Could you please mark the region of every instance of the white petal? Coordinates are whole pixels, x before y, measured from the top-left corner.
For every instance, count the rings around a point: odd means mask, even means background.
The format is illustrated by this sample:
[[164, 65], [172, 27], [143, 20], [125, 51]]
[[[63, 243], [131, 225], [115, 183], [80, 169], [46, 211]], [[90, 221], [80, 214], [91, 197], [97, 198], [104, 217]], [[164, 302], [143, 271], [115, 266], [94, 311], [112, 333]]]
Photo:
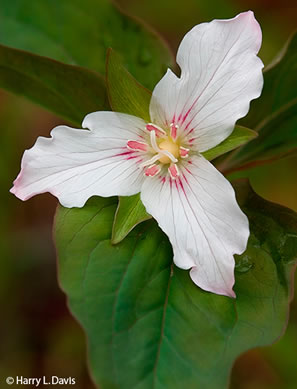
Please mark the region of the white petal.
[[175, 264], [182, 269], [187, 269], [191, 268], [190, 275], [193, 281], [204, 290], [233, 297], [235, 296], [232, 289], [234, 282], [234, 254], [240, 254], [245, 250], [249, 234], [248, 220], [237, 204], [234, 191], [231, 185], [220, 172], [215, 169], [212, 164], [201, 156], [196, 156], [191, 159], [191, 164], [185, 162], [179, 178], [173, 181], [166, 177], [166, 181], [156, 177], [146, 179], [141, 190], [141, 198], [148, 212], [157, 220], [160, 227], [168, 236], [173, 247]]
[[179, 78], [169, 70], [154, 89], [150, 107], [151, 120], [160, 126], [167, 125], [174, 121], [186, 134], [191, 131], [191, 138], [195, 137], [196, 149], [201, 152], [212, 148], [229, 136], [233, 129], [236, 121], [248, 113], [250, 100], [259, 97], [263, 85], [262, 62], [256, 55], [260, 47], [262, 38], [260, 26], [255, 19], [253, 13], [248, 11], [228, 20], [215, 20], [195, 26], [183, 39], [177, 54], [177, 62], [181, 69], [181, 77]]
[[97, 195], [106, 197], [116, 195], [132, 195], [140, 191], [143, 178], [143, 173], [138, 164], [142, 162], [141, 153], [128, 150], [126, 144], [128, 139], [141, 139], [142, 134], [145, 134], [144, 128], [145, 124], [141, 119], [128, 115], [109, 112], [98, 112], [87, 115], [82, 125], [90, 130], [75, 129], [65, 126], [60, 126], [53, 129], [51, 133], [52, 138], [39, 137], [33, 147], [24, 153], [21, 171], [15, 182], [11, 192], [21, 199], [25, 200], [39, 193], [50, 192], [58, 198], [61, 204], [67, 207], [82, 207], [91, 196]]

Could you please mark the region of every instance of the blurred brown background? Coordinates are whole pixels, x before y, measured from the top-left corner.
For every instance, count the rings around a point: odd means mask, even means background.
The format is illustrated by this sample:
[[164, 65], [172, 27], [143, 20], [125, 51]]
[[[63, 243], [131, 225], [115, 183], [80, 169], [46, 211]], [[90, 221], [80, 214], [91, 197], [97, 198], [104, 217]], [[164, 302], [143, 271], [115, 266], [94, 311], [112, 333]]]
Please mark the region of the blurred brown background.
[[[76, 388], [85, 389], [94, 388], [87, 374], [85, 344], [83, 332], [68, 312], [64, 294], [59, 290], [56, 275], [56, 265], [55, 252], [51, 236], [52, 222], [56, 204], [56, 199], [47, 194], [36, 197], [24, 203], [9, 194], [8, 190], [19, 170], [21, 157], [24, 149], [31, 147], [38, 135], [47, 136], [52, 128], [63, 121], [51, 114], [23, 99], [0, 90], [1, 151], [0, 156], [1, 198], [0, 241], [1, 248], [0, 295], [1, 306], [3, 314], [0, 324], [0, 388], [6, 388], [5, 377], [20, 375], [34, 377], [57, 375], [63, 377], [76, 377]], [[163, 35], [175, 52], [179, 42], [185, 33], [196, 24], [216, 18], [229, 18], [242, 11], [252, 8], [263, 29], [263, 45], [260, 56], [267, 65], [285, 42], [292, 31], [297, 28], [297, 0], [287, 1], [251, 0], [214, 0], [117, 0], [125, 11], [142, 19], [151, 25]], [[232, 389], [295, 389], [297, 385], [297, 306], [296, 299], [291, 308], [291, 314], [286, 334], [273, 347], [249, 351], [236, 362], [232, 376]], [[265, 198], [287, 206], [297, 211], [297, 156], [273, 163], [247, 172], [256, 191]]]

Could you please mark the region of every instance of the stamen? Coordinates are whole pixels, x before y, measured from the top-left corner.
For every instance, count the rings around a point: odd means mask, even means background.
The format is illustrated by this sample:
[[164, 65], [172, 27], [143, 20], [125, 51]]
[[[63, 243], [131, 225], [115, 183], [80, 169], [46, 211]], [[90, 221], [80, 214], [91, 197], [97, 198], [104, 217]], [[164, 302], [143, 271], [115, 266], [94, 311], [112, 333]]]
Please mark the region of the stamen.
[[159, 165], [154, 164], [150, 166], [145, 170], [145, 173], [144, 171], [145, 176], [149, 176], [152, 177], [156, 175], [160, 172], [161, 169]]
[[166, 132], [160, 127], [151, 123], [149, 123], [146, 125], [146, 129], [151, 132], [151, 131], [155, 131], [156, 136], [158, 137], [162, 137], [166, 135]]
[[165, 156], [167, 157], [171, 160], [169, 161], [176, 162], [178, 161], [178, 159], [176, 159], [174, 155], [169, 152], [171, 151], [164, 150], [160, 150], [160, 153], [158, 154], [161, 154], [160, 157], [163, 155], [167, 155]]
[[177, 139], [177, 131], [179, 127], [177, 127], [179, 126], [173, 123], [171, 123], [170, 126], [170, 134], [172, 139], [175, 140]]
[[179, 175], [179, 171], [177, 165], [172, 163], [169, 167], [168, 170], [170, 175], [172, 179], [176, 179]]
[[156, 134], [154, 130], [153, 129], [150, 133], [150, 136], [151, 144], [153, 148], [156, 152], [160, 152], [161, 151], [158, 146], [156, 140]]
[[157, 152], [159, 154], [159, 158], [163, 155], [167, 156], [172, 162], [176, 162], [178, 161], [174, 156], [173, 154], [166, 150], [161, 150], [158, 145], [156, 140], [156, 136], [155, 131], [152, 130], [150, 133], [150, 138], [152, 147], [156, 153]]
[[145, 143], [137, 141], [129, 140], [128, 139], [127, 145], [128, 149], [135, 151], [148, 151], [149, 146]]
[[180, 147], [179, 151], [181, 159], [182, 158], [187, 158], [189, 153], [189, 149], [182, 147]]
[[173, 154], [166, 150], [162, 150], [161, 149], [160, 154], [167, 156], [171, 161], [175, 163], [178, 162], [178, 159], [175, 158]]
[[139, 167], [142, 168], [150, 165], [157, 161], [162, 156], [159, 154], [154, 155], [151, 159], [150, 159], [140, 164]]

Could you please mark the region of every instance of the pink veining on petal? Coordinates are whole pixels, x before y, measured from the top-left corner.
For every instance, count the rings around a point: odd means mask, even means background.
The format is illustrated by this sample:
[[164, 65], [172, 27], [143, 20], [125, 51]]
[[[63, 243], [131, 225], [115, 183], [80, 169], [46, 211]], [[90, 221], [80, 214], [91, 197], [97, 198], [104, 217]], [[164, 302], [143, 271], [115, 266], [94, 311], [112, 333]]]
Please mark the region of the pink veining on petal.
[[[183, 173], [182, 177], [185, 181], [188, 185], [189, 184], [187, 179], [185, 175]], [[190, 173], [189, 169], [186, 168], [186, 171], [191, 174], [191, 171]]]
[[[124, 157], [126, 157], [123, 159], [128, 160], [135, 159], [140, 157], [140, 156], [137, 152], [135, 155], [135, 151], [124, 151], [126, 152], [119, 153], [114, 155], [113, 157], [119, 157], [117, 156]], [[142, 158], [141, 158], [136, 162], [142, 162]]]
[[[201, 96], [200, 94], [194, 101], [190, 107], [184, 115], [182, 119], [182, 123], [183, 125], [186, 120], [188, 116], [192, 110], [195, 106], [197, 102]], [[191, 121], [187, 124], [189, 125]], [[180, 116], [181, 118], [181, 115]]]
[[129, 160], [134, 159], [139, 157], [136, 155], [131, 155], [127, 157], [126, 160]]
[[114, 157], [121, 156], [130, 156], [135, 154], [133, 154], [134, 152], [132, 151], [124, 151], [126, 152], [119, 153], [114, 155]]
[[147, 176], [152, 177], [158, 174], [160, 171], [161, 170], [159, 165], [154, 164], [145, 169], [144, 173], [146, 177]]
[[151, 123], [149, 123], [146, 125], [146, 129], [151, 132], [151, 131], [155, 131], [155, 133], [157, 137], [161, 137], [167, 134], [166, 133], [166, 132], [161, 128]]
[[131, 150], [140, 151], [144, 151], [144, 152], [148, 151], [149, 147], [146, 143], [132, 140], [129, 140], [127, 143], [127, 147]]
[[169, 167], [168, 170], [170, 175], [173, 180], [175, 180], [179, 175], [179, 170], [176, 164], [172, 163]]
[[[188, 135], [191, 134], [194, 130], [194, 128], [192, 128], [188, 131], [187, 132], [186, 134]], [[185, 130], [185, 131], [188, 130], [189, 126], [190, 126], [190, 122], [186, 125]]]
[[[180, 177], [178, 177], [178, 178], [175, 182], [177, 190], [181, 189], [184, 194], [186, 195], [184, 187], [182, 181]], [[184, 175], [183, 176], [184, 178]]]

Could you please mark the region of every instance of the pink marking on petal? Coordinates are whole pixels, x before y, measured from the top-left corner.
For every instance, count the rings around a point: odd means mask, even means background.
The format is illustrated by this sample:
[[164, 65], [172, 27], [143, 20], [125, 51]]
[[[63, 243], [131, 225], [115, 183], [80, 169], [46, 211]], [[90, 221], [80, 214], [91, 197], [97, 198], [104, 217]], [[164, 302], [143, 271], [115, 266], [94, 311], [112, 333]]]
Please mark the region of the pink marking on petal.
[[13, 182], [13, 186], [10, 190], [10, 194], [11, 193], [15, 195], [22, 200], [26, 200], [30, 197], [28, 196], [23, 196], [22, 193], [22, 181], [24, 173], [24, 172], [23, 168], [22, 168], [16, 179]]
[[[183, 176], [182, 176], [186, 183], [189, 185], [189, 183], [185, 175], [183, 173]], [[186, 167], [187, 172], [191, 174], [191, 173]]]
[[175, 140], [176, 140], [177, 136], [177, 132], [178, 126], [176, 124], [172, 123], [170, 125], [170, 134], [172, 139]]
[[120, 156], [124, 156], [133, 154], [133, 151], [124, 151], [126, 152], [119, 153], [114, 155], [114, 157]]
[[192, 138], [187, 142], [191, 143], [194, 142], [196, 138]]
[[[180, 188], [182, 191], [185, 197], [187, 198], [187, 195], [182, 181], [181, 178], [178, 178], [176, 181], [176, 186], [178, 190]], [[185, 178], [184, 176], [183, 174], [183, 178]], [[178, 183], [179, 187], [177, 185]]]
[[[185, 191], [184, 188], [181, 178], [179, 178], [178, 182], [182, 190]], [[183, 176], [184, 178], [184, 175]]]
[[152, 165], [147, 168], [146, 168], [144, 172], [145, 176], [148, 176], [152, 177], [158, 174], [160, 171], [161, 170], [159, 165], [154, 164]]
[[149, 147], [146, 143], [137, 141], [130, 140], [127, 142], [127, 146], [130, 150], [143, 151], [145, 152], [148, 151]]
[[[192, 110], [201, 96], [201, 94], [198, 96], [197, 96], [192, 104], [183, 117], [182, 121], [182, 125], [183, 124]], [[192, 118], [189, 123], [192, 123], [190, 122], [194, 119]]]
[[188, 110], [184, 116], [183, 115], [182, 123], [184, 123], [187, 117], [191, 111], [194, 105], [193, 104], [189, 110], [188, 108]]
[[250, 10], [239, 14], [236, 18], [241, 19], [239, 18], [245, 19], [249, 22], [254, 30], [257, 34], [257, 39], [258, 49], [259, 51], [262, 41], [262, 33], [261, 28], [259, 24], [255, 18], [254, 15], [253, 11]]
[[180, 147], [179, 151], [181, 159], [182, 158], [187, 158], [189, 153], [189, 149], [182, 147]]
[[177, 165], [172, 163], [169, 167], [168, 170], [171, 178], [174, 180], [179, 176], [179, 171]]
[[151, 132], [151, 131], [155, 131], [155, 133], [157, 137], [161, 137], [167, 134], [166, 133], [166, 132], [161, 128], [151, 123], [149, 123], [146, 125], [146, 129]]
[[[136, 159], [134, 158], [139, 158], [139, 154], [134, 152], [135, 151], [127, 151], [113, 155], [113, 157], [124, 157], [125, 160]], [[142, 159], [139, 160], [142, 161]]]

